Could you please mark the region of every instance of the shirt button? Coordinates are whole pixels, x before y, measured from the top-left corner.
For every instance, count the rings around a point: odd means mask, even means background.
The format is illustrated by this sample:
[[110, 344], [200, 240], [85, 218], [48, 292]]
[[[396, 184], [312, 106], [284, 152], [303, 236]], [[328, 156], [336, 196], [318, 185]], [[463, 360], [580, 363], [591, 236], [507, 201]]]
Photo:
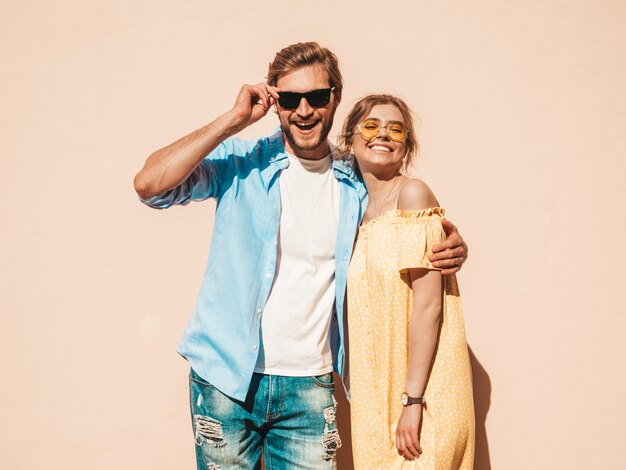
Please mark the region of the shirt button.
[[256, 345], [252, 345], [250, 346], [252, 350], [256, 350], [257, 348], [257, 346]]
[[262, 309], [260, 308], [259, 307], [256, 311], [256, 313], [260, 315], [261, 313], [262, 315]]
[[265, 278], [270, 278], [272, 277], [272, 273], [271, 272], [267, 272], [265, 276], [267, 277]]

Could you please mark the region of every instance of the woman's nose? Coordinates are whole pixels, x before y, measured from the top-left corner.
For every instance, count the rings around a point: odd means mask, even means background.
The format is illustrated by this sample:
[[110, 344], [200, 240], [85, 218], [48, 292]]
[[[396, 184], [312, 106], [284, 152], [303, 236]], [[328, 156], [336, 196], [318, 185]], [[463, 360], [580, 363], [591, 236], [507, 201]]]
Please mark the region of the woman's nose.
[[377, 137], [388, 138], [387, 127], [385, 126], [381, 126], [380, 128], [379, 126]]

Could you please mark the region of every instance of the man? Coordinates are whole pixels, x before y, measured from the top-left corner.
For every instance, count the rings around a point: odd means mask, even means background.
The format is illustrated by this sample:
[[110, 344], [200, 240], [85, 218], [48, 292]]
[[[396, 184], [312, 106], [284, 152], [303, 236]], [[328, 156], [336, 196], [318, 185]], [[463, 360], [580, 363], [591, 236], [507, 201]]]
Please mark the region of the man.
[[[157, 209], [212, 197], [218, 200], [211, 251], [197, 305], [177, 351], [190, 362], [190, 395], [198, 468], [259, 468], [262, 449], [271, 468], [325, 469], [335, 467], [335, 453], [341, 442], [336, 428], [332, 370], [344, 374], [344, 334], [343, 313], [347, 271], [355, 235], [367, 202], [363, 183], [348, 163], [336, 158], [327, 139], [342, 92], [343, 82], [335, 54], [315, 43], [298, 43], [281, 50], [270, 65], [266, 83], [242, 86], [233, 108], [204, 127], [153, 154], [135, 179], [135, 189], [146, 204]], [[448, 225], [449, 239], [438, 248], [441, 267], [455, 273], [466, 258], [466, 246], [452, 225]], [[275, 105], [281, 126], [274, 135], [250, 142], [230, 138], [265, 115]]]

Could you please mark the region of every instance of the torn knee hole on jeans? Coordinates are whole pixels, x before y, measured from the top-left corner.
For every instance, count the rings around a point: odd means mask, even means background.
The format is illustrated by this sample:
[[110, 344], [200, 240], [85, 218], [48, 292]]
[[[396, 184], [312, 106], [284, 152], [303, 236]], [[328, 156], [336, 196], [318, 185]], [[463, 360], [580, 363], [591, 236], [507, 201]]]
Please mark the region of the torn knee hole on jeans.
[[216, 464], [209, 463], [208, 465], [207, 463], [207, 469], [210, 470], [221, 470], [221, 466], [220, 466]]
[[324, 459], [327, 460], [334, 458], [337, 450], [342, 445], [338, 430], [335, 428], [331, 430], [328, 425], [335, 423], [336, 419], [336, 402], [333, 396], [333, 406], [328, 407], [324, 410], [325, 426], [324, 433], [322, 437], [322, 442], [324, 453]]
[[194, 415], [195, 439], [196, 444], [201, 445], [206, 441], [210, 442], [217, 447], [225, 446], [226, 444], [223, 439], [222, 423], [221, 422], [206, 416], [198, 415]]

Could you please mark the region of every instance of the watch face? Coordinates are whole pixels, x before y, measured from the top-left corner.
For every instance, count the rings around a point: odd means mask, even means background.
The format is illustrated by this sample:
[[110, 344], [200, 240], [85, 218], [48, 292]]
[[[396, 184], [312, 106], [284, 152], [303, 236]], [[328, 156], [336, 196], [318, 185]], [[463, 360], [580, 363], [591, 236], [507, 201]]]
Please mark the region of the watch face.
[[407, 406], [408, 402], [408, 395], [405, 393], [404, 392], [401, 396], [401, 401], [404, 406]]

